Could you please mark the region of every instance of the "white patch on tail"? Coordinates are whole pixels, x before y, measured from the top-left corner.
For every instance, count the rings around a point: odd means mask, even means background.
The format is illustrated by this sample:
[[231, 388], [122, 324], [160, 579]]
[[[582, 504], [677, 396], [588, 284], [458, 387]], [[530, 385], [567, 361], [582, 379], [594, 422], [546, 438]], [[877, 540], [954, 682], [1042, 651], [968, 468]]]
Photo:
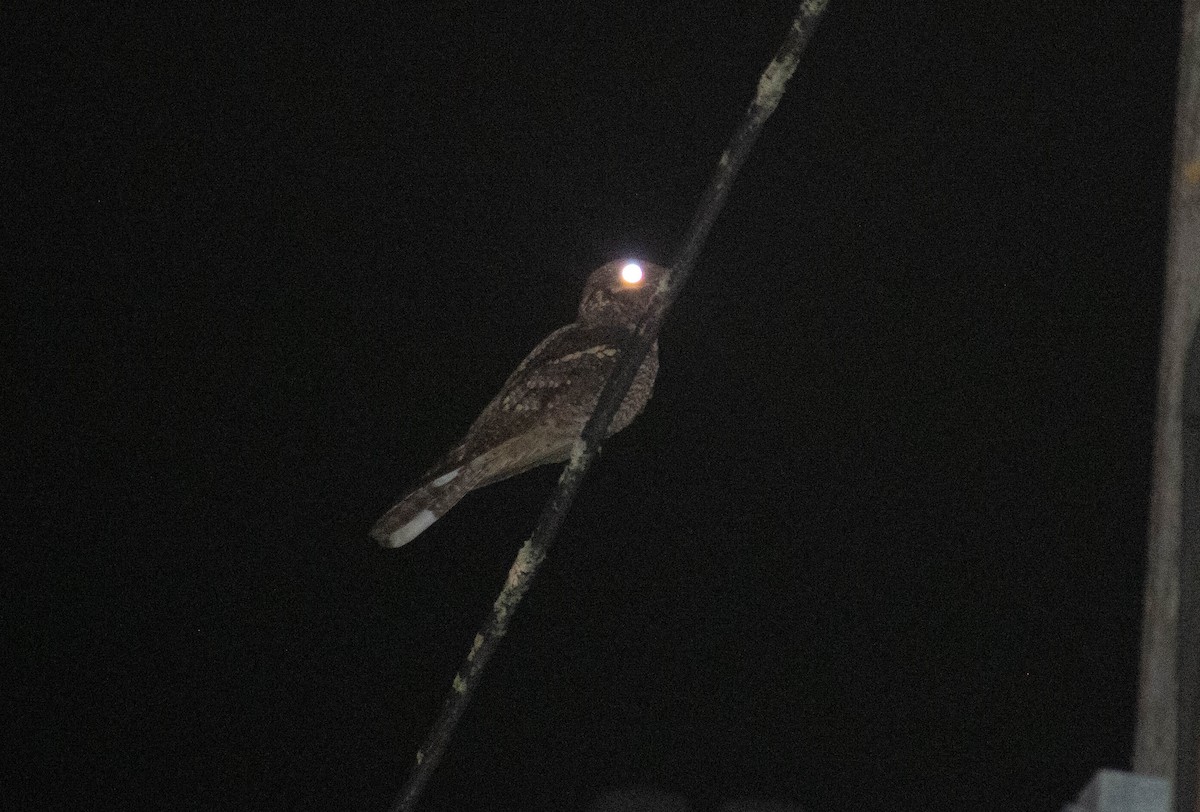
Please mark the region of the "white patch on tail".
[[438, 517], [430, 510], [424, 509], [406, 523], [388, 535], [388, 546], [395, 548], [402, 546], [413, 540], [436, 521]]

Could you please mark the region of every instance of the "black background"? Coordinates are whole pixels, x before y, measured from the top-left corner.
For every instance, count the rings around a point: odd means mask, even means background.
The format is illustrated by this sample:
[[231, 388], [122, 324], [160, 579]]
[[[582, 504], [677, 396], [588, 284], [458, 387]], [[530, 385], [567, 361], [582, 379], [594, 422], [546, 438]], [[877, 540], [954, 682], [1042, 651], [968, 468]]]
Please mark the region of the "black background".
[[[385, 809], [557, 471], [548, 468], [472, 495], [410, 547], [384, 552], [365, 538], [372, 521], [458, 437], [538, 338], [571, 319], [585, 274], [614, 257], [671, 259], [706, 179], [792, 17], [791, 3], [440, 3], [316, 7], [75, 5], [7, 21], [11, 206], [4, 287], [11, 333], [8, 609], [15, 674], [7, 689], [11, 808]], [[865, 4], [834, 0], [662, 334], [662, 372], [647, 412], [608, 445], [431, 786], [425, 809], [584, 809], [605, 788], [644, 784], [685, 794], [699, 810], [737, 796], [796, 802], [811, 810], [1058, 809], [1102, 766], [1129, 766], [1179, 17], [1175, 4]]]

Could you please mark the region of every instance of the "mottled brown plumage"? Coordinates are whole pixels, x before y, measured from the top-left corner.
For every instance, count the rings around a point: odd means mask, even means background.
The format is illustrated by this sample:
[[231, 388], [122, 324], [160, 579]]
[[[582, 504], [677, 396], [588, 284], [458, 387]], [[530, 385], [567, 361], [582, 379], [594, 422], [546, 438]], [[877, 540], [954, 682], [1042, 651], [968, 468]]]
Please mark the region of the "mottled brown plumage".
[[[412, 540], [471, 491], [541, 465], [565, 461], [584, 426], [614, 364], [618, 347], [637, 323], [657, 282], [667, 273], [664, 268], [648, 263], [639, 263], [646, 274], [639, 282], [624, 281], [621, 270], [629, 263], [612, 262], [592, 272], [583, 292], [576, 321], [549, 334], [521, 363], [471, 426], [463, 440], [425, 474], [421, 484], [390, 509], [375, 525], [370, 535], [385, 546], [398, 547]], [[656, 343], [639, 369], [610, 426], [610, 435], [625, 428], [643, 409], [651, 395], [658, 364]]]

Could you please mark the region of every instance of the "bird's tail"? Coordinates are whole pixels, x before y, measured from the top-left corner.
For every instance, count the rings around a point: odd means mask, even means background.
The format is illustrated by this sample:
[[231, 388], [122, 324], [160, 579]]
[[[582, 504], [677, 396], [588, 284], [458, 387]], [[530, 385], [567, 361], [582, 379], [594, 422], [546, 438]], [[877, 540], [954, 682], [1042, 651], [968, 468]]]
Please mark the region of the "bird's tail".
[[399, 547], [411, 541], [446, 513], [472, 489], [467, 476], [462, 476], [465, 466], [461, 466], [426, 482], [408, 494], [384, 514], [375, 524], [370, 535], [383, 546], [393, 548]]

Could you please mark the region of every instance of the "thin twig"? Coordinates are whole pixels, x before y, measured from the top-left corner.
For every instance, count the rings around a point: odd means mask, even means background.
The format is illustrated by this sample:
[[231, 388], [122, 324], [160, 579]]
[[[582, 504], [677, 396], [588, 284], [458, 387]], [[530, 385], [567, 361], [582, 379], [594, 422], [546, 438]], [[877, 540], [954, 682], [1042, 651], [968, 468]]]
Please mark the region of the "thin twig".
[[605, 427], [609, 425], [657, 335], [664, 318], [685, 283], [739, 171], [767, 120], [775, 109], [828, 0], [802, 1], [783, 44], [762, 74], [755, 97], [720, 160], [702, 196], [684, 243], [636, 329], [625, 343], [616, 364], [558, 482], [556, 489], [541, 513], [533, 533], [520, 549], [490, 616], [477, 636], [456, 677], [440, 714], [421, 749], [417, 753], [415, 766], [391, 808], [391, 812], [412, 812], [443, 754], [446, 746], [479, 681], [483, 671], [558, 532], [588, 469], [600, 451]]

